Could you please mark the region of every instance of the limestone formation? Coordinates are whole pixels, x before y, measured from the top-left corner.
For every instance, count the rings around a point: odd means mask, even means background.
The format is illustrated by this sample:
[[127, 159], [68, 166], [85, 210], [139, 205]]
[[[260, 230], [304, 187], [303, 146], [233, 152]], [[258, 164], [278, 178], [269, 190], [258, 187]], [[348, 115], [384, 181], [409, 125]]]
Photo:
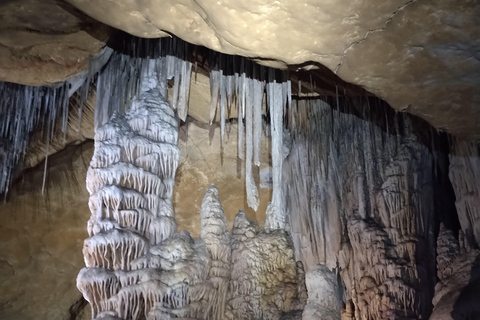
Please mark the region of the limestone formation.
[[[137, 319], [154, 308], [154, 302], [166, 298], [171, 309], [181, 307], [175, 297], [184, 295], [184, 285], [168, 276], [168, 272], [160, 275], [148, 269], [162, 265], [167, 270], [178, 260], [190, 258], [193, 242], [189, 235], [178, 234], [173, 244], [165, 241], [176, 232], [176, 226], [171, 199], [173, 191], [173, 183], [179, 158], [177, 124], [174, 113], [169, 104], [162, 95], [161, 83], [157, 84], [152, 75], [133, 104], [131, 109], [123, 116], [117, 113], [104, 125], [95, 132], [95, 151], [87, 176], [87, 189], [90, 194], [89, 206], [92, 214], [88, 224], [89, 237], [85, 242], [83, 251], [87, 268], [83, 269], [77, 278], [78, 286], [91, 305], [93, 318], [103, 314]], [[177, 250], [165, 252], [163, 248], [171, 246]], [[198, 267], [202, 270], [200, 262]]]
[[233, 319], [245, 320], [252, 319], [280, 319], [283, 314], [295, 310], [302, 310], [305, 304], [305, 291], [304, 282], [300, 279], [303, 274], [302, 266], [295, 263], [294, 254], [288, 236], [283, 230], [278, 230], [268, 233], [259, 229], [257, 223], [249, 220], [244, 212], [240, 211], [235, 218], [232, 233], [232, 268], [231, 281], [232, 299], [230, 303], [232, 307]]
[[108, 58], [103, 50], [111, 32], [111, 28], [86, 15], [68, 4], [52, 0], [39, 1], [35, 0], [21, 0], [17, 1], [1, 1], [0, 6], [0, 81], [4, 81], [33, 86], [52, 85], [56, 86], [67, 80], [75, 84], [79, 78], [84, 79], [92, 68], [99, 69], [94, 65], [99, 61], [101, 68]]
[[210, 308], [204, 315], [205, 319], [220, 320], [225, 319], [226, 315], [227, 303], [229, 297], [229, 293], [232, 251], [231, 248], [230, 233], [227, 227], [226, 218], [221, 204], [218, 198], [218, 190], [212, 185], [207, 191], [202, 203], [201, 217], [202, 221], [200, 235], [210, 255], [211, 261], [210, 269], [207, 278], [213, 287], [214, 291]]
[[[300, 300], [305, 298], [301, 268], [295, 261], [287, 235], [281, 230], [251, 234], [234, 227], [232, 241], [228, 230], [224, 211], [218, 199], [218, 192], [213, 185], [207, 191], [202, 203], [200, 239], [194, 240], [187, 231], [177, 232], [171, 199], [179, 154], [177, 145], [178, 127], [173, 110], [165, 99], [165, 82], [159, 81], [153, 61], [144, 72], [140, 93], [124, 116], [116, 111], [107, 122], [95, 130], [95, 150], [87, 176], [87, 189], [90, 193], [89, 205], [92, 215], [88, 224], [89, 238], [85, 240], [83, 252], [86, 266], [78, 275], [77, 286], [91, 306], [93, 318], [150, 319], [190, 318], [195, 319], [279, 319], [283, 314], [304, 306]], [[243, 212], [236, 217], [251, 225]], [[238, 304], [243, 299], [250, 306], [246, 309]], [[243, 232], [252, 239], [242, 239]]]
[[355, 103], [360, 104], [364, 118], [369, 116], [368, 105], [353, 101], [348, 102], [352, 109], [342, 109], [337, 100], [336, 111], [323, 101], [299, 101], [289, 115], [288, 121], [293, 139], [291, 151], [284, 164], [285, 194], [292, 236], [298, 259], [304, 262], [307, 274], [315, 264], [325, 264], [330, 268], [339, 267], [339, 272], [345, 288], [346, 309], [344, 319], [425, 318], [429, 313], [429, 304], [433, 294], [434, 276], [433, 201], [432, 178], [431, 174], [432, 156], [429, 151], [413, 134], [412, 123], [409, 118], [398, 114], [390, 123], [389, 114], [385, 115], [386, 122], [373, 124], [345, 112], [355, 112]]
[[[0, 74], [0, 88], [0, 193], [8, 200], [8, 187], [16, 179], [13, 204], [2, 204], [0, 209], [17, 214], [0, 227], [0, 319], [75, 318], [86, 304], [68, 284], [52, 285], [52, 265], [65, 275], [72, 271], [71, 238], [55, 229], [69, 229], [65, 216], [79, 213], [70, 208], [79, 172], [87, 176], [90, 216], [83, 248], [85, 267], [79, 272], [76, 285], [90, 305], [93, 319], [144, 319], [283, 320], [292, 319], [479, 319], [480, 265], [480, 144], [464, 139], [479, 139], [479, 34], [477, 2], [387, 0], [383, 4], [315, 1], [303, 3], [282, 0], [269, 3], [222, 1], [159, 2], [66, 0], [92, 16], [88, 17], [65, 2], [21, 0], [0, 5]], [[202, 145], [195, 145], [207, 168], [177, 177], [179, 120], [189, 129], [189, 98], [194, 69], [210, 76], [209, 100], [203, 111], [211, 125], [217, 120], [218, 162], [209, 160]], [[83, 164], [75, 174], [63, 169], [52, 174], [47, 156], [84, 140], [95, 126], [95, 151], [87, 174]], [[194, 230], [178, 232], [174, 209], [175, 182], [186, 182], [194, 192], [175, 198], [187, 213], [181, 229], [189, 229], [185, 221], [195, 214]], [[251, 208], [250, 216], [265, 217], [264, 230], [241, 209], [235, 218], [221, 206], [219, 192], [227, 185], [232, 188], [223, 194]], [[228, 179], [218, 191], [204, 172], [220, 171], [224, 163], [238, 157], [228, 177], [241, 177], [241, 193]], [[103, 47], [111, 30], [91, 17], [144, 37], [172, 36], [161, 40], [112, 37], [110, 43], [123, 53]], [[359, 97], [349, 98], [338, 77], [363, 86]], [[455, 139], [404, 113], [418, 114], [440, 129], [459, 135]], [[21, 172], [43, 161], [43, 170], [35, 169], [35, 185]], [[194, 207], [192, 196], [206, 190], [201, 207]], [[237, 141], [235, 156], [227, 152], [229, 135]], [[36, 304], [55, 309], [54, 298], [62, 310], [35, 311]], [[371, 93], [386, 100], [403, 113], [394, 112]], [[42, 286], [51, 291], [53, 299], [39, 295]], [[184, 169], [200, 169], [184, 158]], [[46, 198], [40, 200], [32, 190], [39, 187]], [[23, 182], [35, 196], [22, 195]], [[92, 99], [91, 80], [96, 86], [95, 108]], [[53, 85], [49, 87], [21, 86], [15, 83]], [[258, 184], [273, 187], [262, 194]], [[17, 284], [29, 283], [28, 293]], [[57, 185], [65, 181], [70, 185], [64, 190]], [[266, 66], [288, 69], [279, 72]], [[292, 95], [292, 82], [299, 86]], [[329, 89], [316, 88], [328, 82]], [[204, 45], [221, 53], [194, 45]]]

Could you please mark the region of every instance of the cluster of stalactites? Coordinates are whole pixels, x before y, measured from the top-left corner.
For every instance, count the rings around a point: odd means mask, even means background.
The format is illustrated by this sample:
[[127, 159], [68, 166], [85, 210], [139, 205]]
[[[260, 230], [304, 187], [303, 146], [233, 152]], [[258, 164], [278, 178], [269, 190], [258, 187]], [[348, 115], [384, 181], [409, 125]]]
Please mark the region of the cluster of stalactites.
[[225, 133], [225, 122], [233, 105], [237, 105], [238, 145], [238, 158], [245, 160], [245, 170], [247, 205], [256, 211], [259, 205], [259, 193], [252, 173], [253, 165], [260, 166], [260, 148], [262, 136], [262, 118], [265, 92], [266, 96], [267, 113], [270, 117], [270, 134], [272, 141], [271, 146], [273, 187], [272, 200], [268, 207], [265, 228], [267, 230], [283, 229], [286, 223], [281, 192], [281, 177], [283, 158], [282, 148], [284, 144], [283, 139], [284, 129], [283, 120], [286, 109], [291, 103], [291, 84], [285, 72], [277, 72], [272, 69], [261, 67], [243, 58], [226, 56], [222, 55], [212, 63], [210, 74], [211, 97], [210, 116], [210, 122], [214, 121], [218, 106], [220, 110], [221, 140], [223, 144]]
[[[0, 190], [0, 194], [7, 193], [16, 167], [27, 149], [31, 134], [36, 130], [47, 142], [52, 139], [53, 135], [58, 128], [54, 128], [58, 116], [62, 117], [61, 131], [65, 132], [68, 124], [68, 90], [66, 84], [57, 88], [47, 87], [39, 87], [27, 86], [4, 82], [0, 82]], [[46, 153], [48, 154], [48, 142]], [[36, 128], [41, 124], [40, 128]]]

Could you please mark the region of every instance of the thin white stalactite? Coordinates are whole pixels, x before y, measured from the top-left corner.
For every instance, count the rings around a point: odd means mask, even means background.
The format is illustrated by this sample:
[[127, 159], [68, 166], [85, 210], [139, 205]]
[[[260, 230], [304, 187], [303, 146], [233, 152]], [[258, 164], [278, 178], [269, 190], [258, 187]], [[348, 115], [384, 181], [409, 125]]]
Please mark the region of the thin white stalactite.
[[225, 126], [226, 118], [227, 90], [226, 85], [227, 87], [226, 79], [227, 81], [226, 77], [221, 74], [220, 79], [219, 89], [220, 97], [220, 113], [221, 135], [221, 146], [223, 147], [225, 140]]
[[253, 136], [253, 116], [255, 105], [255, 97], [254, 93], [255, 89], [255, 83], [253, 79], [247, 79], [246, 91], [245, 98], [246, 105], [245, 106], [246, 114], [245, 112], [246, 132], [246, 146], [245, 169], [246, 167], [245, 176], [246, 186], [247, 202], [248, 206], [255, 211], [257, 211], [260, 202], [258, 190], [256, 186], [252, 171], [253, 155], [254, 139], [257, 138]]
[[[32, 133], [39, 139], [44, 141], [48, 145], [53, 136], [63, 130], [64, 135], [68, 124], [68, 109], [69, 103], [68, 90], [65, 85], [56, 88], [46, 87], [32, 87], [15, 84], [0, 82], [0, 95], [2, 98], [0, 102], [0, 193], [7, 195], [8, 191], [14, 171], [18, 163], [25, 155]], [[61, 126], [56, 129], [55, 123], [58, 119], [57, 115], [61, 116]], [[42, 190], [44, 191], [46, 183], [42, 183]], [[46, 154], [48, 158], [48, 147], [46, 147]]]
[[261, 148], [262, 132], [262, 109], [263, 101], [265, 86], [265, 82], [260, 80], [254, 79], [254, 83], [253, 88], [254, 92], [253, 113], [253, 137], [254, 141], [253, 146], [253, 159], [255, 166], [260, 166]]
[[220, 84], [221, 80], [222, 82], [222, 71], [216, 70], [211, 70], [210, 73], [210, 83], [211, 99], [209, 117], [210, 124], [212, 124], [215, 120], [216, 112], [219, 98]]
[[284, 229], [286, 224], [286, 219], [282, 194], [282, 177], [283, 149], [283, 119], [285, 106], [288, 102], [287, 95], [289, 91], [289, 83], [285, 86], [282, 82], [278, 83], [275, 80], [267, 83], [267, 97], [271, 118], [271, 137], [272, 173], [272, 181], [273, 188], [272, 195], [272, 199], [267, 208], [265, 226], [265, 231], [271, 231], [279, 229]]

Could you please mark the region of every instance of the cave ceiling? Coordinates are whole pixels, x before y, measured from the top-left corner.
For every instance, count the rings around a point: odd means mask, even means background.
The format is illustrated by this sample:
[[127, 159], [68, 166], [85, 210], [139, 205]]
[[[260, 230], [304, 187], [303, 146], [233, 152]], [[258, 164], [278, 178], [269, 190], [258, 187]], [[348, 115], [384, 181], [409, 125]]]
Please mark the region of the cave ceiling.
[[480, 6], [477, 1], [430, 0], [346, 1], [313, 0], [307, 1], [216, 1], [200, 0], [164, 1], [108, 0], [104, 1], [82, 0], [55, 1], [21, 0], [0, 2], [0, 80], [31, 85], [52, 85], [88, 69], [89, 61], [99, 55], [114, 27], [140, 37], [153, 38], [174, 35], [188, 42], [220, 52], [245, 56], [265, 65], [297, 71], [316, 70], [314, 76], [331, 82], [338, 78], [358, 86], [388, 102], [393, 108], [422, 117], [437, 128], [467, 139], [480, 139], [480, 22]]

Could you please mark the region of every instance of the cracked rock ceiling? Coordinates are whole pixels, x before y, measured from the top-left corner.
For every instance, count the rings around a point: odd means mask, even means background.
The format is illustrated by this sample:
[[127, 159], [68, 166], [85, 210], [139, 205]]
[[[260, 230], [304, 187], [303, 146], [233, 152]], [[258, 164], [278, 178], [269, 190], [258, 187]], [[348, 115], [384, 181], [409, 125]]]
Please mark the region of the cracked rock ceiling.
[[395, 109], [412, 113], [425, 119], [437, 128], [466, 139], [480, 140], [480, 4], [475, 0], [389, 0], [385, 1], [363, 0], [309, 0], [305, 1], [283, 0], [276, 1], [254, 0], [239, 1], [183, 0], [168, 1], [152, 0], [76, 0], [58, 1], [21, 0], [0, 2], [0, 80], [35, 85], [56, 83], [87, 68], [89, 58], [100, 52], [111, 30], [107, 25], [141, 37], [155, 38], [173, 34], [191, 43], [205, 46], [216, 51], [249, 57], [269, 66], [294, 69], [299, 64], [310, 70], [322, 65], [331, 70], [343, 80], [360, 86], [388, 102]]

